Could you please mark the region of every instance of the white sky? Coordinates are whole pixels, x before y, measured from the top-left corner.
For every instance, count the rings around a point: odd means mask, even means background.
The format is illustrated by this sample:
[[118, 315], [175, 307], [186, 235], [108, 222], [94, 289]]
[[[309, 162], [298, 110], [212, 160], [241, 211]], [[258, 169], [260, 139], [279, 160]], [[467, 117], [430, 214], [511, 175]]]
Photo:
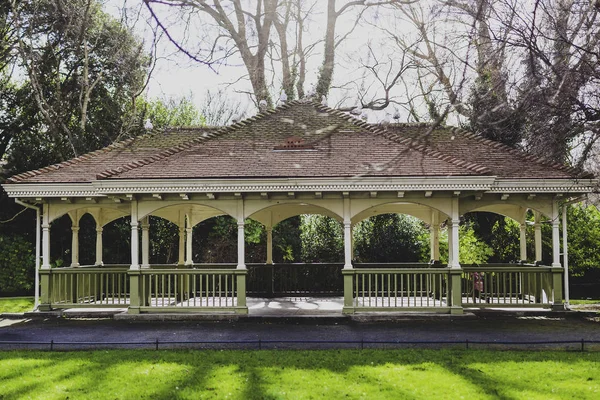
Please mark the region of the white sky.
[[[228, 83], [237, 81], [246, 71], [238, 57], [230, 61], [238, 66], [215, 65], [216, 72], [203, 65], [194, 62], [177, 52], [176, 48], [164, 37], [158, 48], [159, 59], [147, 90], [148, 98], [177, 98], [190, 95], [198, 106], [202, 105], [207, 90], [215, 91], [223, 89], [231, 99], [245, 104], [249, 103], [248, 96], [238, 91], [249, 91], [250, 87], [248, 80], [227, 87]], [[373, 58], [368, 58], [366, 45], [370, 42], [382, 62], [389, 62], [389, 57], [394, 57], [395, 45], [391, 45], [385, 33], [371, 26], [364, 25], [356, 29], [353, 33], [336, 52], [336, 65], [334, 73], [334, 85], [344, 82], [354, 83], [345, 91], [332, 89], [328, 101], [331, 107], [346, 99], [345, 105], [357, 104], [357, 88], [365, 71], [359, 68], [359, 61], [373, 62]], [[152, 31], [147, 21], [149, 14], [144, 6], [135, 1], [129, 0], [126, 4], [130, 7], [136, 7], [141, 10], [139, 14], [130, 14], [129, 24], [134, 26], [134, 31], [147, 43], [152, 42]], [[152, 8], [159, 14], [173, 36], [181, 36], [186, 25], [179, 16], [163, 14], [165, 8], [155, 4]], [[304, 44], [322, 39], [324, 35], [324, 21], [325, 15], [324, 10], [314, 15], [309, 31], [305, 33]], [[306, 90], [316, 82], [317, 73], [322, 60], [323, 43], [319, 43], [315, 48], [315, 53], [308, 61]], [[349, 13], [345, 19], [341, 18], [336, 27], [336, 33], [343, 34], [352, 28], [353, 15]], [[123, 5], [123, 0], [105, 0], [105, 10], [115, 16], [119, 16], [119, 10]], [[386, 118], [386, 114], [393, 114], [395, 110], [392, 105], [386, 110], [369, 116], [370, 120]], [[371, 13], [370, 21], [389, 23], [388, 15], [379, 15]], [[395, 93], [399, 100], [407, 97], [406, 88], [400, 86]], [[394, 29], [409, 33], [410, 25], [394, 25]], [[191, 35], [201, 35], [201, 27], [191, 27]], [[398, 107], [404, 121], [408, 118], [408, 114]], [[279, 82], [274, 82], [273, 87], [280, 87]], [[280, 93], [273, 93], [275, 101]], [[338, 9], [343, 1], [338, 1]], [[365, 85], [369, 87], [369, 81], [365, 81]], [[394, 60], [394, 69], [398, 60]], [[132, 15], [136, 17], [135, 22]]]

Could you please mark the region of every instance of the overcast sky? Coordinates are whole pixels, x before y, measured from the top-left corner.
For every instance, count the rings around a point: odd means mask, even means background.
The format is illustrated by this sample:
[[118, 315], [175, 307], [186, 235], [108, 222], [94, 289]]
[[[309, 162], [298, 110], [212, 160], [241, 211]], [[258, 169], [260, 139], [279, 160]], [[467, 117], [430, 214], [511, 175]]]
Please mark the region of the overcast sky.
[[[158, 47], [159, 58], [146, 93], [151, 98], [178, 98], [184, 96], [192, 96], [197, 105], [202, 104], [206, 90], [225, 90], [229, 97], [248, 104], [248, 96], [237, 92], [250, 90], [249, 82], [239, 80], [246, 70], [237, 56], [229, 60], [230, 65], [214, 65], [215, 70], [191, 61], [177, 50], [164, 36]], [[394, 51], [385, 33], [364, 23], [355, 30], [337, 51], [336, 67], [334, 73], [334, 85], [344, 82], [352, 82], [357, 86], [366, 72], [359, 68], [360, 61], [366, 62], [374, 60], [368, 56], [366, 44], [370, 43], [382, 62], [387, 61]], [[150, 44], [152, 40], [152, 22], [148, 23], [148, 13], [144, 6], [140, 7], [137, 1], [129, 0], [124, 3], [129, 7], [139, 10], [139, 13], [128, 13], [128, 24], [133, 26], [136, 34], [143, 38], [146, 44]], [[182, 37], [186, 25], [175, 12], [164, 12], [168, 8], [152, 5], [174, 37]], [[313, 55], [308, 61], [307, 76], [307, 90], [316, 81], [318, 69], [322, 61], [323, 44], [319, 42]], [[344, 100], [346, 105], [357, 102], [356, 86], [348, 86], [346, 91], [333, 89], [328, 100], [330, 106], [336, 106]], [[310, 30], [306, 32], [305, 43], [309, 43], [323, 38], [325, 12], [313, 14]], [[119, 18], [123, 5], [123, 0], [106, 0], [104, 10]], [[351, 29], [354, 16], [351, 12], [344, 18], [339, 20], [335, 33], [343, 34]], [[389, 16], [372, 12], [368, 19], [375, 23], [381, 22], [390, 23]], [[393, 114], [395, 110], [391, 106], [388, 110], [369, 116], [371, 120], [386, 118], [386, 113]], [[192, 26], [189, 36], [200, 35], [200, 28]], [[398, 30], [410, 30], [410, 26], [398, 24], [393, 27]], [[404, 89], [397, 91], [399, 97], [405, 96]], [[280, 87], [276, 76], [273, 87]], [[407, 115], [399, 108], [405, 120]], [[274, 93], [274, 100], [278, 97], [280, 93]], [[364, 85], [370, 85], [368, 79]], [[236, 81], [234, 85], [227, 84]], [[383, 45], [387, 40], [388, 46]]]

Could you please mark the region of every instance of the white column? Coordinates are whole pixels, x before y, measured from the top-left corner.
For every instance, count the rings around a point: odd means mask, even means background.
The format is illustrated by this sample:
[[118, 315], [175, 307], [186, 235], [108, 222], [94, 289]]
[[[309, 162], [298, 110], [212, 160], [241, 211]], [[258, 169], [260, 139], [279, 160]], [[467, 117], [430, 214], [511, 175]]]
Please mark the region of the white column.
[[349, 269], [353, 268], [352, 263], [352, 228], [350, 212], [350, 197], [343, 198], [344, 204], [343, 210], [344, 212], [344, 223], [343, 221], [344, 229], [344, 268]]
[[149, 227], [150, 229], [149, 221], [149, 217], [147, 216], [143, 218], [141, 225], [142, 235], [142, 268], [150, 268], [149, 259], [149, 253], [150, 249], [149, 238]]
[[524, 261], [527, 260], [527, 251], [526, 230], [526, 224], [524, 220], [520, 225], [520, 260]]
[[448, 266], [452, 266], [453, 255], [452, 234], [452, 221], [450, 218], [446, 220], [447, 228], [448, 248]]
[[100, 266], [104, 265], [103, 264], [103, 227], [97, 225], [96, 230], [96, 260], [95, 265]]
[[179, 232], [179, 236], [178, 257], [178, 265], [184, 265], [185, 261], [185, 219], [184, 215], [180, 212], [179, 225], [178, 223]]
[[72, 258], [71, 267], [78, 267], [80, 266], [79, 259], [79, 233], [80, 227], [79, 227], [77, 222], [73, 222], [71, 227], [72, 233], [72, 247], [71, 245]]
[[191, 218], [191, 214], [186, 214], [186, 250], [185, 265], [190, 266], [193, 264], [192, 255], [193, 257], [192, 248], [192, 238], [193, 232]]
[[272, 231], [272, 227], [267, 227], [266, 229], [267, 237], [266, 260], [266, 264], [273, 264], [273, 245], [272, 240], [273, 242]]
[[552, 210], [552, 252], [553, 256], [552, 267], [562, 267], [560, 260], [560, 245], [559, 212], [559, 206], [558, 201], [553, 201]]
[[538, 211], [534, 211], [534, 229], [535, 251], [535, 261], [542, 261], [542, 243], [541, 220], [541, 215]]
[[351, 259], [354, 259], [355, 251], [355, 241], [353, 233], [354, 231], [355, 224], [353, 222], [351, 225]]
[[43, 207], [42, 232], [42, 264], [41, 269], [50, 269], [50, 231], [49, 208], [49, 204], [44, 202]]
[[430, 227], [430, 259], [435, 261], [439, 261], [439, 216], [437, 210], [432, 210], [432, 217]]
[[450, 238], [451, 236], [452, 259], [450, 264], [452, 268], [460, 268], [459, 257], [459, 223], [460, 225], [458, 197], [453, 197], [452, 200], [451, 223], [451, 232], [449, 232], [449, 247], [450, 245]]
[[238, 230], [238, 260], [237, 269], [246, 269], [245, 260], [245, 227], [244, 206], [243, 199], [238, 201], [238, 216], [237, 220]]
[[567, 210], [568, 204], [563, 205], [562, 214], [563, 236], [563, 256], [564, 278], [564, 297], [566, 305], [569, 306], [569, 275], [568, 252], [568, 248], [567, 225]]
[[130, 269], [136, 270], [140, 268], [139, 261], [139, 248], [138, 217], [137, 200], [132, 200], [131, 203], [131, 264]]
[[246, 269], [245, 260], [245, 224], [243, 219], [237, 221], [238, 229], [238, 260], [237, 269]]

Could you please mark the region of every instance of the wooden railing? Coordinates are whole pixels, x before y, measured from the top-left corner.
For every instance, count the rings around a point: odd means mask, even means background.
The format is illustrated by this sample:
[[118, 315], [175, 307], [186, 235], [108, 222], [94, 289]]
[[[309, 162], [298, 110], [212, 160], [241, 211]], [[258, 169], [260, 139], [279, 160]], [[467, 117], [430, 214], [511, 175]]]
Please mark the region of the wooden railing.
[[139, 307], [137, 300], [134, 305], [140, 312], [165, 312], [182, 311], [183, 309], [200, 311], [205, 310], [233, 311], [241, 313], [247, 312], [245, 297], [245, 284], [246, 270], [226, 269], [189, 268], [171, 269], [153, 269], [130, 270], [130, 275], [136, 279], [138, 288], [134, 292], [139, 293]]
[[487, 307], [515, 308], [524, 307], [549, 308], [553, 306], [556, 301], [562, 301], [562, 268], [555, 268], [546, 266], [504, 264], [485, 264], [483, 265], [463, 265], [462, 286], [462, 303], [464, 307], [489, 308]]
[[196, 264], [192, 266], [155, 265], [150, 268], [132, 269], [125, 265], [88, 266], [46, 269], [40, 270], [42, 293], [39, 302], [47, 308], [99, 307], [128, 308], [130, 313], [143, 312], [175, 312], [184, 310], [247, 313], [246, 293], [257, 295], [339, 295], [343, 289], [345, 313], [365, 311], [426, 311], [460, 313], [463, 308], [488, 308], [553, 307], [560, 309], [562, 305], [562, 267], [509, 264], [464, 265], [457, 269], [417, 263], [398, 264], [356, 264], [354, 268], [344, 269], [341, 264], [288, 264], [268, 265], [250, 264], [247, 269], [237, 269], [235, 264]]
[[358, 268], [343, 270], [343, 274], [351, 281], [351, 287], [345, 294], [345, 308], [350, 312], [363, 311], [385, 311], [396, 310], [425, 311], [449, 311], [451, 304], [449, 300], [449, 280], [450, 272], [448, 268], [419, 268], [415, 266], [411, 268], [377, 268], [373, 265], [368, 268]]
[[48, 274], [49, 281], [48, 300], [52, 308], [93, 307], [107, 307], [126, 308], [129, 303], [129, 295], [130, 289], [129, 278], [127, 273], [129, 266], [82, 266], [80, 267], [56, 268], [39, 271], [43, 274]]

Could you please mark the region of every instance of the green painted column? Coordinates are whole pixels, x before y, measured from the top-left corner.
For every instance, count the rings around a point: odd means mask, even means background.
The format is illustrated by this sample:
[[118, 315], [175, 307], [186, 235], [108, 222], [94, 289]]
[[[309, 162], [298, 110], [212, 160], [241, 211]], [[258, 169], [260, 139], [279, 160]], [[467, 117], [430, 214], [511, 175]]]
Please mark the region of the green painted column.
[[343, 314], [355, 313], [354, 301], [353, 284], [354, 281], [355, 269], [342, 269], [343, 278], [344, 284], [344, 297]]
[[238, 269], [236, 272], [237, 299], [237, 305], [238, 309], [235, 311], [240, 314], [247, 314], [248, 312], [246, 298], [246, 282], [247, 270], [242, 270]]
[[139, 314], [142, 300], [141, 292], [142, 278], [141, 272], [138, 268], [137, 270], [129, 270], [128, 273], [130, 281], [130, 302], [128, 310], [128, 313], [133, 314]]
[[565, 306], [563, 302], [563, 290], [562, 286], [563, 282], [563, 268], [557, 267], [552, 267], [552, 278], [553, 300], [552, 309], [555, 311], [565, 311]]
[[462, 269], [452, 268], [449, 272], [449, 287], [450, 291], [449, 295], [450, 299], [450, 310], [451, 314], [463, 314], [462, 299]]
[[39, 304], [38, 311], [47, 311], [51, 310], [50, 294], [51, 292], [50, 281], [51, 269], [39, 269], [40, 279], [40, 291]]

